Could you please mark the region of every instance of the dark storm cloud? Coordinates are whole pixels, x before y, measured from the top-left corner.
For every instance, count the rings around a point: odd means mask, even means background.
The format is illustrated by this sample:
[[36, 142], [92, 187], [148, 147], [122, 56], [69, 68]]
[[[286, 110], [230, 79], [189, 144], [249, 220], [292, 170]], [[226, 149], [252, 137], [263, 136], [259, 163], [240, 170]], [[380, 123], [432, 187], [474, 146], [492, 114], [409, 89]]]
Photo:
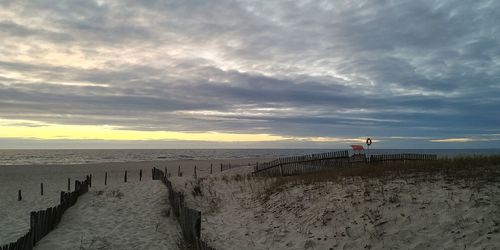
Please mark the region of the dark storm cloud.
[[279, 134], [287, 136], [350, 137], [369, 135], [443, 138], [498, 133], [500, 98], [500, 25], [500, 2], [429, 1], [275, 1], [258, 3], [249, 1], [83, 1], [4, 1], [0, 3], [5, 18], [0, 19], [0, 34], [5, 42], [0, 49], [0, 118], [32, 120], [66, 124], [116, 125], [139, 130], [161, 130], [247, 132]]

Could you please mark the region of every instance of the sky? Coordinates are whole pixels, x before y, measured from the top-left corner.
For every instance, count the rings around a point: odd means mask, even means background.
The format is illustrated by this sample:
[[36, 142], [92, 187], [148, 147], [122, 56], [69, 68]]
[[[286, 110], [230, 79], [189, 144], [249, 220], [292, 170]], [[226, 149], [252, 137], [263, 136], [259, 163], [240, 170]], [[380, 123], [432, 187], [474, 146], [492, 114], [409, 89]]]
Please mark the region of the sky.
[[422, 0], [348, 0], [315, 1], [171, 0], [114, 1], [102, 0], [14, 0], [0, 0], [0, 148], [324, 148], [345, 148], [352, 144], [362, 144], [368, 136], [373, 139], [373, 148], [499, 148], [500, 139], [500, 1]]

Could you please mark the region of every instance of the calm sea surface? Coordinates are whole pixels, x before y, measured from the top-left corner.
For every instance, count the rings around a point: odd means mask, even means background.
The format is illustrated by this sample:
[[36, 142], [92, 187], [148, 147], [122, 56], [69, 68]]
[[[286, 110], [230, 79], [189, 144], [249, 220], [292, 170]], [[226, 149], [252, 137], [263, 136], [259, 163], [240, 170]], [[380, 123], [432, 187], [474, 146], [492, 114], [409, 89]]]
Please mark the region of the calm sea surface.
[[[81, 164], [88, 163], [119, 162], [173, 160], [195, 160], [216, 159], [239, 158], [270, 157], [278, 157], [318, 153], [341, 150], [339, 149], [152, 149], [129, 149], [123, 150], [118, 150], [0, 150], [0, 165], [35, 165], [58, 164]], [[500, 149], [396, 149], [371, 149], [370, 154], [391, 153], [423, 153], [436, 154], [440, 156], [483, 155], [500, 154]]]

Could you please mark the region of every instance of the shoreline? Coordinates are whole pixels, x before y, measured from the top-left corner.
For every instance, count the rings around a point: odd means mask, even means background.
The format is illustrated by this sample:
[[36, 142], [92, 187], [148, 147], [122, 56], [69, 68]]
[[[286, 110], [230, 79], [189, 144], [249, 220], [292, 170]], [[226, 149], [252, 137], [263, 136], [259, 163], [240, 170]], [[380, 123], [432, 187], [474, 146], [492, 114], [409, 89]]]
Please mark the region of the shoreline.
[[[277, 158], [337, 151], [342, 150], [348, 150], [351, 155], [353, 153], [351, 149], [306, 149], [232, 149], [229, 151], [249, 150], [249, 152], [238, 154], [233, 154], [217, 153], [217, 149], [198, 149], [202, 151], [215, 151], [209, 153], [205, 152], [201, 154], [191, 152], [187, 154], [183, 153], [165, 156], [161, 154], [149, 155], [153, 157], [129, 157], [127, 151], [135, 151], [131, 149], [106, 149], [103, 151], [126, 151], [116, 155], [87, 155], [83, 154], [81, 158], [75, 158], [75, 153], [89, 151], [100, 151], [96, 149], [40, 149], [34, 150], [0, 149], [0, 169], [7, 167], [34, 167], [57, 166], [82, 166], [123, 164], [127, 165], [132, 163], [139, 164], [168, 164], [174, 162], [184, 162], [209, 161], [217, 162], [236, 161], [251, 159], [267, 159], [272, 160]], [[435, 154], [440, 158], [449, 158], [475, 156], [500, 155], [500, 149], [490, 148], [485, 149], [372, 149], [366, 154], [385, 154], [416, 153]], [[39, 155], [23, 154], [2, 154], [2, 151], [18, 152], [27, 151], [33, 151], [76, 152], [73, 154], [43, 154]], [[265, 152], [255, 153], [254, 150], [260, 151], [265, 150], [273, 152]], [[68, 162], [57, 160], [53, 159], [64, 159]], [[29, 160], [13, 160], [25, 158]], [[182, 158], [191, 154], [192, 157]], [[160, 149], [154, 149], [150, 151], [157, 151]], [[138, 149], [140, 151], [149, 151], [145, 150]]]
[[229, 158], [225, 158], [203, 159], [187, 159], [165, 160], [149, 160], [127, 161], [119, 161], [99, 162], [79, 163], [57, 164], [21, 164], [0, 165], [0, 169], [4, 167], [67, 167], [71, 166], [78, 167], [83, 166], [106, 165], [116, 165], [123, 164], [127, 165], [134, 164], [158, 164], [165, 163], [188, 162], [207, 162], [207, 161], [227, 163], [230, 162], [237, 162], [238, 165], [240, 161], [258, 160], [256, 161], [262, 160], [262, 162], [275, 159], [280, 156], [275, 157], [251, 157]]

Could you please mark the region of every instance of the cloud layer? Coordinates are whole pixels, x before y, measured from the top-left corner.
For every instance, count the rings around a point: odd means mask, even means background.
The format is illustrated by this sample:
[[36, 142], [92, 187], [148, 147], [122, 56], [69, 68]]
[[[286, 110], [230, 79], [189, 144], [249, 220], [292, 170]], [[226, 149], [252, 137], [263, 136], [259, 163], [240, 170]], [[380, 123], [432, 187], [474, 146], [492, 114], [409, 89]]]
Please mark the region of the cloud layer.
[[427, 141], [421, 146], [429, 146], [438, 143], [483, 142], [480, 146], [499, 139], [500, 109], [500, 3], [496, 1], [273, 1], [128, 1], [65, 1], [44, 0], [38, 1], [0, 1], [0, 119], [21, 120], [71, 125], [106, 125], [141, 131], [177, 131], [269, 134], [297, 138], [319, 137], [354, 138], [370, 135], [391, 142], [393, 146], [410, 145], [416, 140]]

